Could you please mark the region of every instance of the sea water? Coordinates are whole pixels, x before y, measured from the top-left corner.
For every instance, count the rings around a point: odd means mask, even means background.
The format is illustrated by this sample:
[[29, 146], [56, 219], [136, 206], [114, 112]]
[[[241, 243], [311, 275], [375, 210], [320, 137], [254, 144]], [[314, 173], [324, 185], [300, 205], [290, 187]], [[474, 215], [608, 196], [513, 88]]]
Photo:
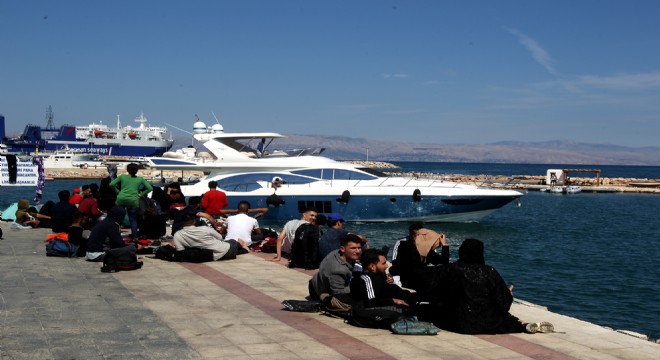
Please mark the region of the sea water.
[[[552, 311], [613, 328], [630, 330], [645, 334], [655, 339], [660, 338], [660, 243], [660, 195], [619, 193], [583, 193], [568, 195], [531, 192], [519, 201], [507, 205], [477, 223], [446, 223], [428, 224], [429, 228], [447, 234], [452, 260], [456, 260], [458, 247], [465, 238], [480, 238], [485, 244], [486, 262], [496, 268], [507, 282], [515, 285], [514, 297], [548, 307]], [[660, 167], [559, 165], [430, 163], [396, 163], [404, 171], [411, 171], [456, 174], [515, 175], [544, 175], [547, 168], [601, 169], [603, 177], [660, 178]], [[366, 235], [373, 247], [392, 246], [396, 240], [407, 233], [408, 223], [369, 224], [349, 223], [345, 227], [350, 231]], [[57, 191], [64, 189], [71, 190], [91, 180], [56, 180], [46, 182], [44, 200], [57, 200]], [[33, 199], [35, 189], [24, 187], [2, 188], [0, 210], [21, 198]], [[284, 224], [271, 224], [278, 228]], [[522, 319], [537, 321], [545, 319]]]

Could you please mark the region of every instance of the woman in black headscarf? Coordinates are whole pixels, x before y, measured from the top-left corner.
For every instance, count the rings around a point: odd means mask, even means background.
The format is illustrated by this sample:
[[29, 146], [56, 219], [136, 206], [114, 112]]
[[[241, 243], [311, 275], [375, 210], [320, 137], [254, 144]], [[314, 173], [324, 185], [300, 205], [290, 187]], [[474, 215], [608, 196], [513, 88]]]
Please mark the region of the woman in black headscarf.
[[[484, 255], [484, 244], [479, 239], [466, 239], [459, 248], [459, 260], [449, 265], [443, 274], [440, 282], [434, 291], [441, 300], [441, 315], [438, 320], [439, 325], [448, 330], [466, 334], [494, 334], [517, 333], [526, 331], [526, 325], [536, 325], [530, 327], [529, 332], [552, 332], [552, 325], [548, 323], [533, 324], [524, 324], [517, 318], [509, 313], [510, 308], [513, 301], [512, 290], [493, 267], [485, 264]], [[544, 329], [537, 328], [542, 324]]]

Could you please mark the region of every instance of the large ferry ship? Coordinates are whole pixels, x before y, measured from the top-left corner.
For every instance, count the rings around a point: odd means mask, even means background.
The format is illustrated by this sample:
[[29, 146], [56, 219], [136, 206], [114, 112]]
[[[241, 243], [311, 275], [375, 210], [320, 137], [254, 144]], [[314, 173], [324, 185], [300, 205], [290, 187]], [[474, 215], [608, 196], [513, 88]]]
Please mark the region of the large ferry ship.
[[116, 127], [112, 127], [102, 123], [94, 123], [84, 126], [63, 125], [58, 128], [53, 125], [53, 115], [52, 110], [49, 106], [46, 117], [47, 121], [46, 127], [30, 124], [26, 125], [23, 134], [17, 137], [5, 137], [5, 118], [0, 115], [0, 129], [3, 143], [11, 153], [32, 153], [36, 150], [53, 152], [60, 149], [66, 148], [76, 152], [118, 156], [160, 156], [172, 147], [173, 139], [165, 139], [166, 127], [152, 126], [147, 125], [147, 119], [142, 113], [134, 120], [139, 126], [122, 126], [118, 115]]

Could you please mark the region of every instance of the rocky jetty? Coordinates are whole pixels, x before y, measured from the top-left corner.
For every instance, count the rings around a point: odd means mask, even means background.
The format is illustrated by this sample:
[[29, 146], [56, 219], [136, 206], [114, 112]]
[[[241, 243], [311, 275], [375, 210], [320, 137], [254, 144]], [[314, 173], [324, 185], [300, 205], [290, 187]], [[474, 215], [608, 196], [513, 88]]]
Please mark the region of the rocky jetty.
[[377, 169], [394, 169], [399, 168], [399, 167], [391, 163], [379, 161], [366, 161], [356, 160], [352, 160], [350, 161], [345, 161], [348, 163], [365, 166], [370, 168]]
[[[45, 174], [47, 178], [60, 179], [101, 179], [108, 176], [108, 171], [104, 168], [90, 169], [63, 169], [45, 170]], [[200, 171], [177, 171], [169, 170], [162, 172], [162, 177], [167, 181], [177, 181], [178, 178], [200, 177], [204, 174]], [[141, 176], [150, 181], [161, 181], [161, 170], [140, 169], [138, 173], [139, 176]], [[118, 169], [118, 175], [126, 173], [125, 169]]]
[[[476, 175], [454, 174], [439, 174], [428, 172], [403, 172], [393, 171], [399, 167], [390, 163], [373, 161], [349, 161], [352, 163], [378, 169], [386, 169], [385, 173], [392, 176], [397, 176], [449, 181], [491, 187], [507, 187], [519, 189], [538, 190], [548, 186], [544, 183], [546, 176], [513, 175], [509, 176], [503, 175]], [[595, 178], [570, 177], [573, 185], [583, 186], [584, 190], [648, 193], [655, 193], [660, 194], [660, 179], [630, 178], [601, 178], [601, 184], [595, 184]], [[100, 179], [107, 176], [109, 172], [104, 168], [94, 169], [68, 169], [46, 170], [45, 173], [48, 178], [63, 179]], [[201, 171], [162, 171], [158, 170], [142, 169], [138, 174], [153, 182], [159, 182], [163, 179], [167, 182], [177, 181], [181, 178], [187, 180], [195, 177], [200, 178], [204, 175]], [[119, 170], [117, 174], [122, 174], [126, 170]]]

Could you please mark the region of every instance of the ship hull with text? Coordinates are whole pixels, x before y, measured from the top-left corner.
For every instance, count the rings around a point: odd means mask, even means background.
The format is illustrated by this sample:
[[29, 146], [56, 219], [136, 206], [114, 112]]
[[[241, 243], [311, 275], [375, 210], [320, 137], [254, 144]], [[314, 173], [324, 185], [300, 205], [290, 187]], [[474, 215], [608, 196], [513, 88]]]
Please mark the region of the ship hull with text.
[[32, 153], [36, 150], [53, 152], [59, 149], [67, 148], [74, 152], [118, 156], [160, 156], [172, 147], [173, 140], [164, 138], [167, 128], [147, 125], [147, 118], [142, 114], [135, 119], [140, 125], [122, 127], [118, 118], [116, 127], [112, 127], [102, 123], [94, 123], [82, 126], [63, 125], [59, 127], [43, 127], [31, 124], [26, 125], [23, 134], [17, 137], [2, 137], [2, 143], [6, 144], [10, 152], [27, 154]]

